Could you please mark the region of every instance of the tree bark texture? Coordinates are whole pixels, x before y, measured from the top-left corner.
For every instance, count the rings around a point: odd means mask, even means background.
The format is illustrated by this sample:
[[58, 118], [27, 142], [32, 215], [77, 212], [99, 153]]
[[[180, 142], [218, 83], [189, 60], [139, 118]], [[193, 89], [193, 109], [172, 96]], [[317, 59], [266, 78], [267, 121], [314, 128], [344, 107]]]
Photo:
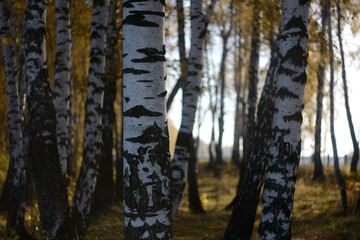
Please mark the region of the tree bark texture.
[[[314, 153], [313, 157], [314, 167], [313, 180], [321, 180], [324, 175], [323, 171], [323, 167], [321, 159], [321, 134], [322, 118], [323, 108], [324, 86], [325, 69], [326, 63], [326, 44], [321, 43], [320, 48], [320, 61], [318, 66], [317, 75], [318, 84], [317, 91], [317, 101], [315, 129], [315, 138], [314, 143], [315, 141]], [[328, 17], [325, 8], [325, 0], [321, 1], [321, 12], [322, 16], [321, 23], [322, 24], [321, 28], [321, 32], [325, 35], [326, 29], [326, 22]]]
[[61, 167], [63, 175], [66, 176], [67, 166], [69, 159], [69, 150], [71, 141], [69, 133], [70, 117], [71, 111], [70, 107], [71, 89], [70, 77], [71, 59], [71, 38], [70, 25], [69, 4], [69, 0], [55, 0], [56, 30], [56, 48], [55, 71], [54, 85], [53, 88], [54, 103], [56, 114], [57, 125], [56, 126], [58, 149]]
[[[257, 6], [260, 3], [256, 0], [254, 2], [253, 15], [253, 19], [251, 45], [250, 60], [248, 74], [249, 78], [248, 85], [248, 93], [246, 122], [245, 135], [244, 141], [245, 141], [243, 152], [244, 152], [243, 157], [244, 155], [241, 165], [241, 173], [245, 172], [245, 168], [247, 164], [251, 157], [251, 149], [253, 145], [253, 139], [255, 131], [255, 119], [257, 100], [258, 71], [259, 65], [260, 36], [260, 12]], [[245, 174], [241, 174], [242, 177]]]
[[262, 207], [261, 222], [259, 228], [259, 239], [291, 239], [291, 220], [296, 178], [300, 159], [301, 147], [301, 140], [300, 135], [302, 119], [302, 111], [304, 104], [303, 96], [307, 77], [306, 71], [307, 63], [307, 47], [309, 12], [309, 8], [310, 2], [306, 0], [284, 0], [282, 7], [282, 15], [279, 35], [277, 41], [278, 47], [279, 67], [275, 76], [276, 81], [275, 88], [274, 113], [272, 123], [272, 141], [269, 148], [269, 159], [262, 200]]
[[14, 231], [22, 238], [28, 237], [24, 225], [24, 219], [26, 203], [26, 195], [27, 191], [26, 182], [27, 176], [23, 148], [23, 139], [21, 125], [21, 120], [18, 91], [18, 85], [16, 79], [16, 70], [14, 50], [14, 39], [9, 30], [9, 12], [6, 8], [4, 0], [0, 0], [0, 40], [2, 44], [4, 68], [5, 68], [6, 84], [8, 103], [8, 127], [9, 141], [10, 163], [8, 170], [8, 175], [7, 179], [9, 184], [10, 192], [3, 192], [6, 196], [9, 206], [4, 206], [7, 210], [7, 223], [6, 227], [9, 232]]
[[104, 99], [102, 115], [102, 144], [103, 142], [102, 149], [101, 161], [99, 161], [99, 173], [95, 188], [94, 199], [94, 210], [98, 210], [103, 208], [112, 202], [114, 194], [113, 167], [113, 138], [115, 117], [114, 103], [116, 96], [116, 82], [118, 75], [118, 60], [119, 56], [116, 48], [118, 39], [118, 29], [116, 21], [117, 4], [117, 0], [110, 0], [109, 5], [109, 11], [107, 23], [107, 36], [105, 73], [103, 78], [104, 80]]
[[260, 101], [258, 105], [257, 116], [250, 158], [248, 162], [242, 177], [239, 183], [238, 192], [233, 205], [233, 209], [225, 234], [224, 239], [250, 239], [252, 234], [255, 220], [256, 211], [260, 197], [260, 192], [262, 188], [265, 176], [265, 171], [268, 161], [268, 147], [271, 142], [272, 130], [271, 128], [274, 111], [274, 96], [275, 74], [279, 66], [279, 60], [277, 54], [277, 48], [272, 41], [272, 49], [269, 69], [265, 80], [265, 84], [262, 91]]
[[48, 81], [48, 75], [45, 57], [45, 31], [47, 0], [27, 0], [27, 8], [24, 12], [23, 42], [24, 46], [25, 66], [25, 77], [27, 84], [27, 98], [29, 113], [29, 155], [32, 165], [32, 170], [39, 204], [41, 225], [46, 230], [48, 239], [69, 239], [70, 235], [68, 218], [69, 210], [67, 199], [67, 194], [64, 175], [62, 175], [57, 146], [56, 131], [56, 119], [54, 106], [52, 100], [50, 87]]
[[334, 100], [334, 57], [332, 37], [331, 15], [330, 12], [330, 4], [326, 4], [326, 10], [329, 15], [327, 22], [328, 26], [328, 30], [327, 30], [329, 42], [330, 65], [330, 122], [330, 129], [332, 145], [333, 149], [334, 165], [335, 174], [340, 188], [340, 192], [342, 204], [342, 207], [344, 214], [347, 210], [347, 203], [346, 184], [345, 179], [340, 170], [339, 163], [337, 148], [336, 135], [335, 137], [334, 116], [335, 109]]
[[72, 211], [72, 223], [77, 233], [80, 237], [84, 237], [86, 232], [96, 184], [99, 168], [99, 162], [102, 158], [102, 117], [101, 112], [103, 101], [104, 83], [103, 79], [105, 68], [105, 62], [106, 30], [108, 7], [108, 0], [94, 0], [91, 25], [90, 48], [90, 61], [88, 81], [88, 90], [86, 102], [85, 123], [83, 149], [83, 159], [74, 195], [74, 203]]
[[342, 1], [338, 0], [336, 1], [337, 15], [337, 34], [338, 38], [341, 57], [342, 75], [343, 82], [344, 96], [346, 112], [352, 141], [354, 150], [351, 162], [350, 172], [356, 172], [359, 159], [359, 148], [353, 124], [351, 112], [349, 102], [348, 89], [347, 84], [346, 69], [344, 53], [342, 39], [341, 18], [341, 2]]
[[171, 239], [172, 235], [171, 230], [172, 224], [170, 190], [170, 167], [169, 138], [165, 112], [166, 91], [164, 30], [165, 1], [136, 1], [128, 0], [123, 2], [123, 87], [124, 155], [124, 215], [125, 239]]
[[192, 137], [192, 134], [197, 106], [198, 99], [200, 92], [200, 87], [202, 75], [202, 62], [203, 48], [205, 37], [203, 33], [205, 26], [205, 16], [202, 11], [202, 1], [198, 0], [192, 0], [190, 8], [191, 28], [191, 46], [189, 55], [188, 74], [185, 85], [183, 89], [183, 106], [181, 124], [175, 147], [174, 158], [171, 165], [172, 173], [172, 187], [171, 191], [172, 201], [172, 213], [174, 217], [178, 210], [182, 197], [187, 179], [188, 163], [190, 157]]

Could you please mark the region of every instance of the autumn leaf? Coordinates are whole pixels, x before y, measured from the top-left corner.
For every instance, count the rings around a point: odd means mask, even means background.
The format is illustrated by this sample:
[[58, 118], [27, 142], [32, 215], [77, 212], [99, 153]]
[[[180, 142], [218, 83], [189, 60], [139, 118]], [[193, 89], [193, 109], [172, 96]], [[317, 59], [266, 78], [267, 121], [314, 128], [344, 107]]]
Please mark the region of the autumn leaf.
[[27, 6], [26, 3], [26, 1], [24, 0], [18, 0], [20, 1], [16, 1], [15, 5], [15, 9], [21, 10], [25, 10]]
[[11, 45], [13, 43], [13, 39], [10, 37], [5, 37], [2, 39], [2, 43], [5, 45]]

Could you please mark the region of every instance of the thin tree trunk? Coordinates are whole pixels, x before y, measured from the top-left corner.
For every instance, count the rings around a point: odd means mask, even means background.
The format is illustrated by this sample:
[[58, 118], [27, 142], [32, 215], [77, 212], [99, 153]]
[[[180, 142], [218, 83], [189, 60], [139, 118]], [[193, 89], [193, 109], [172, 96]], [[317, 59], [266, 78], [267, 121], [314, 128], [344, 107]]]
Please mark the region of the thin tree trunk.
[[340, 189], [342, 207], [344, 214], [347, 210], [347, 205], [346, 184], [345, 179], [341, 172], [339, 167], [339, 163], [335, 133], [334, 124], [334, 113], [335, 109], [334, 104], [334, 58], [332, 38], [331, 13], [330, 15], [330, 5], [329, 2], [326, 6], [326, 10], [329, 16], [327, 21], [328, 27], [328, 32], [327, 30], [329, 42], [330, 65], [330, 125], [331, 139], [333, 148], [334, 162], [334, 167], [335, 173]]
[[255, 133], [255, 119], [257, 100], [258, 71], [259, 63], [260, 36], [260, 14], [259, 10], [257, 6], [259, 4], [258, 0], [254, 0], [253, 17], [251, 45], [250, 61], [249, 66], [249, 78], [247, 108], [246, 123], [244, 143], [244, 147], [243, 152], [244, 152], [240, 171], [241, 171], [240, 176], [241, 179], [244, 175], [245, 169], [251, 157], [251, 148], [253, 145], [253, 140]]
[[2, 44], [4, 68], [5, 68], [7, 94], [8, 100], [8, 126], [10, 158], [10, 163], [7, 180], [9, 188], [12, 189], [8, 192], [2, 192], [8, 196], [1, 196], [7, 199], [7, 206], [3, 206], [7, 209], [7, 223], [6, 227], [8, 232], [14, 231], [22, 238], [31, 238], [26, 231], [24, 224], [24, 220], [26, 201], [27, 185], [26, 187], [27, 175], [23, 150], [23, 141], [21, 125], [21, 120], [18, 91], [18, 85], [16, 79], [14, 47], [14, 39], [9, 30], [9, 13], [7, 8], [6, 10], [5, 2], [2, 0], [0, 2], [0, 40]]
[[184, 30], [185, 26], [185, 20], [184, 13], [183, 0], [176, 0], [177, 13], [178, 33], [178, 45], [179, 49], [180, 69], [180, 77], [175, 85], [173, 89], [170, 93], [166, 105], [167, 103], [167, 110], [168, 112], [174, 99], [178, 91], [184, 84], [187, 77], [188, 59], [186, 58], [185, 41], [185, 34]]
[[294, 195], [301, 150], [301, 139], [300, 135], [302, 119], [302, 111], [304, 103], [304, 92], [307, 76], [306, 72], [307, 62], [307, 44], [310, 1], [302, 0], [284, 0], [282, 7], [282, 16], [279, 36], [278, 37], [278, 55], [280, 63], [279, 67], [275, 76], [275, 90], [274, 112], [272, 124], [272, 142], [269, 148], [269, 159], [262, 200], [262, 207], [261, 222], [259, 228], [259, 239], [291, 239], [291, 220]]
[[268, 159], [268, 148], [271, 141], [271, 127], [274, 111], [274, 93], [275, 77], [279, 64], [279, 60], [277, 54], [277, 48], [271, 39], [270, 42], [272, 46], [270, 64], [265, 81], [265, 84], [262, 91], [260, 101], [258, 105], [256, 127], [254, 133], [254, 143], [251, 149], [251, 155], [241, 179], [238, 185], [238, 192], [233, 202], [233, 210], [223, 239], [250, 239], [253, 231], [256, 211], [260, 197], [260, 192], [263, 185]]
[[[326, 51], [326, 44], [321, 43], [320, 48], [320, 62], [318, 66], [317, 75], [318, 84], [317, 93], [317, 108], [316, 112], [315, 133], [315, 141], [314, 153], [313, 157], [314, 167], [313, 180], [322, 180], [324, 176], [322, 163], [321, 158], [321, 132], [322, 120], [324, 88], [325, 67], [326, 63], [325, 57]], [[321, 0], [322, 26], [321, 31], [324, 35], [326, 31], [326, 22], [328, 17], [325, 8], [325, 0]]]
[[194, 123], [198, 99], [202, 74], [202, 58], [206, 29], [206, 20], [205, 16], [202, 12], [202, 1], [198, 0], [192, 0], [190, 8], [191, 28], [191, 44], [188, 67], [188, 74], [185, 86], [183, 90], [183, 107], [181, 124], [175, 148], [174, 158], [171, 165], [172, 171], [172, 187], [171, 191], [172, 201], [172, 215], [175, 216], [178, 210], [184, 190], [187, 178], [188, 163], [190, 155], [192, 134]]
[[227, 29], [224, 22], [221, 32], [222, 42], [223, 43], [222, 48], [222, 56], [220, 66], [219, 78], [220, 82], [220, 107], [218, 127], [219, 127], [218, 131], [219, 131], [218, 141], [216, 145], [216, 156], [215, 177], [220, 178], [222, 173], [223, 158], [222, 151], [222, 146], [224, 127], [224, 122], [225, 92], [226, 70], [225, 68], [228, 51], [228, 42], [230, 35], [232, 31], [233, 23], [233, 0], [231, 0], [229, 7], [230, 11], [230, 19], [229, 23], [230, 25]]
[[65, 176], [67, 171], [67, 166], [70, 160], [68, 155], [70, 151], [69, 149], [71, 141], [69, 134], [69, 125], [71, 125], [70, 118], [71, 111], [70, 106], [71, 88], [70, 79], [71, 57], [71, 36], [70, 27], [69, 4], [69, 0], [55, 0], [56, 28], [56, 48], [55, 71], [54, 85], [53, 89], [54, 103], [56, 114], [57, 125], [56, 126], [58, 149], [61, 167], [63, 175]]
[[123, 115], [124, 127], [123, 135], [124, 139], [124, 217], [125, 239], [171, 239], [172, 235], [171, 230], [172, 225], [170, 187], [170, 162], [168, 129], [166, 121], [165, 57], [164, 32], [165, 1], [143, 1], [139, 2], [128, 0], [123, 3], [123, 81], [124, 111]]
[[117, 4], [117, 0], [110, 0], [109, 5], [109, 11], [107, 23], [107, 34], [106, 57], [104, 80], [104, 99], [102, 115], [102, 122], [103, 126], [102, 133], [102, 142], [106, 144], [102, 144], [102, 157], [99, 163], [99, 173], [95, 188], [93, 209], [94, 211], [99, 210], [107, 206], [112, 202], [114, 195], [113, 166], [113, 154], [112, 154], [114, 145], [113, 142], [115, 118], [114, 102], [116, 97], [116, 82], [118, 75], [118, 55], [116, 47], [118, 39], [118, 29], [116, 21]]
[[348, 90], [347, 85], [346, 69], [345, 64], [345, 60], [342, 40], [341, 17], [341, 4], [340, 0], [336, 0], [337, 16], [337, 34], [338, 38], [341, 57], [342, 75], [343, 82], [344, 96], [346, 112], [352, 141], [354, 150], [350, 169], [351, 172], [356, 172], [359, 159], [359, 148], [353, 124], [351, 112], [349, 102]]
[[98, 174], [99, 162], [102, 157], [102, 119], [101, 110], [103, 102], [103, 96], [104, 86], [103, 77], [105, 69], [105, 58], [106, 28], [108, 8], [108, 1], [94, 0], [92, 18], [90, 43], [91, 47], [90, 54], [90, 61], [88, 81], [88, 93], [86, 102], [85, 123], [83, 150], [83, 159], [74, 195], [74, 203], [72, 211], [72, 223], [79, 237], [85, 236], [88, 223]]
[[57, 146], [56, 131], [56, 119], [54, 106], [51, 97], [51, 92], [48, 81], [48, 75], [45, 57], [45, 31], [47, 0], [28, 0], [24, 17], [23, 38], [27, 40], [23, 42], [24, 46], [25, 66], [25, 77], [27, 84], [27, 98], [29, 113], [29, 155], [32, 165], [32, 170], [38, 198], [41, 225], [46, 230], [48, 239], [70, 239], [71, 232], [69, 229], [69, 208], [67, 200], [67, 194], [64, 175], [62, 175]]

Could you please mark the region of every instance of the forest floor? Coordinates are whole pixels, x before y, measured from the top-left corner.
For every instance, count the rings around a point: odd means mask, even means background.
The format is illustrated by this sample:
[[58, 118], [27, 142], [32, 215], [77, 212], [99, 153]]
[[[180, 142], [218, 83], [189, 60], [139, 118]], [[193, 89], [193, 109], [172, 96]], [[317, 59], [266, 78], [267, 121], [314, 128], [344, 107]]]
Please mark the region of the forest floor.
[[[349, 213], [343, 214], [341, 210], [340, 192], [332, 168], [325, 166], [325, 181], [316, 184], [312, 180], [312, 165], [301, 165], [296, 186], [292, 228], [293, 239], [303, 239], [338, 240], [343, 239], [360, 240], [360, 217], [353, 214], [359, 192], [360, 177], [347, 174], [347, 178]], [[238, 177], [238, 169], [229, 165], [225, 167], [221, 180], [214, 179], [213, 172], [206, 170], [205, 163], [199, 165], [199, 194], [207, 214], [199, 215], [191, 214], [188, 209], [187, 195], [185, 195], [179, 212], [175, 219], [173, 229], [174, 240], [217, 240], [222, 238], [231, 212], [224, 210], [235, 194]], [[120, 204], [114, 204], [107, 209], [93, 215], [86, 239], [97, 240], [123, 239], [123, 212]], [[41, 239], [39, 217], [36, 205], [27, 210], [26, 221], [27, 228], [32, 235]], [[4, 215], [0, 213], [0, 239], [6, 239], [5, 230], [6, 220]], [[254, 228], [253, 239], [257, 239], [257, 229]], [[0, 186], [2, 186], [3, 176], [0, 171]], [[259, 206], [257, 219], [259, 219], [260, 208]], [[259, 220], [255, 223], [258, 225]]]

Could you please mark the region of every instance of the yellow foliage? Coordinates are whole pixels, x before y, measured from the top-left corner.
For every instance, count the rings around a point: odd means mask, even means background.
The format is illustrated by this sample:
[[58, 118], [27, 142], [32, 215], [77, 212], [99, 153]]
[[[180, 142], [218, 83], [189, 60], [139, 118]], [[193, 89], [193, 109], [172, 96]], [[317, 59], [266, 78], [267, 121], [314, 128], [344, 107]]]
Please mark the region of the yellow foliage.
[[14, 7], [15, 5], [15, 9], [21, 10], [25, 10], [27, 6], [26, 1], [24, 0], [18, 0], [17, 2], [16, 0]]

